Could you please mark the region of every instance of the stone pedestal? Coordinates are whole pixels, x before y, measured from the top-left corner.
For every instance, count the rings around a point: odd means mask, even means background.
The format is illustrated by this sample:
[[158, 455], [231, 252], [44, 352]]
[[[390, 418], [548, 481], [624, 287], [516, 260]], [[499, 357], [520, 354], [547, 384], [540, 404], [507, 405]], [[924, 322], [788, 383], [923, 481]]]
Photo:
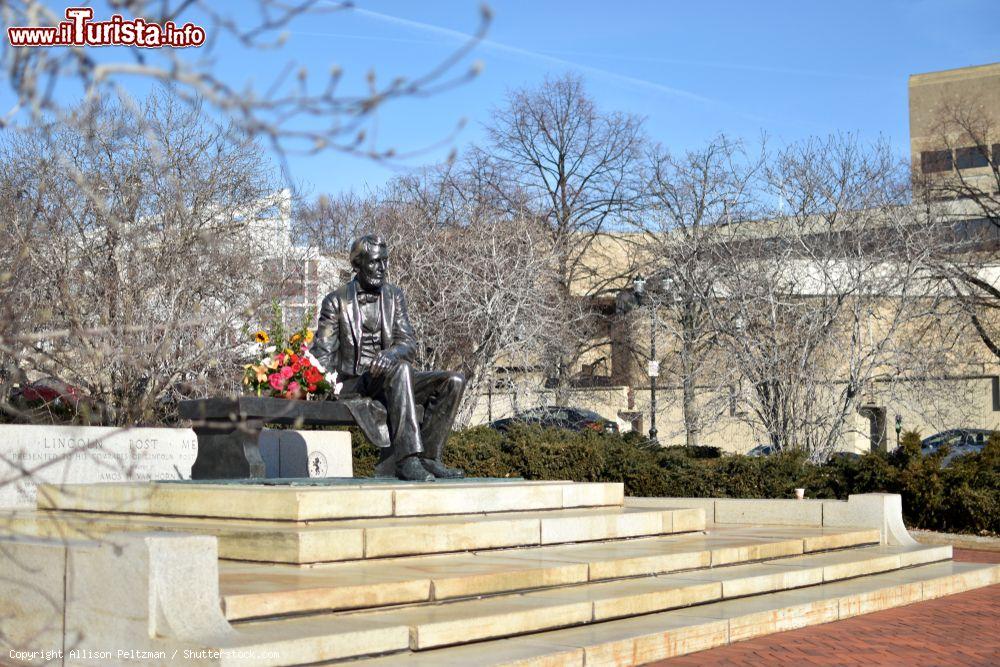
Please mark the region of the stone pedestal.
[[258, 444], [265, 466], [266, 478], [348, 478], [353, 477], [353, 466], [350, 433], [345, 431], [306, 431], [265, 429], [261, 432]]
[[299, 428], [314, 426], [341, 426], [354, 424], [354, 419], [345, 401], [306, 401], [247, 396], [232, 398], [217, 398], [183, 401], [178, 405], [181, 416], [192, 421], [193, 428], [198, 437], [198, 456], [191, 470], [193, 479], [248, 479], [265, 478], [267, 470], [257, 442], [266, 423], [289, 425]]

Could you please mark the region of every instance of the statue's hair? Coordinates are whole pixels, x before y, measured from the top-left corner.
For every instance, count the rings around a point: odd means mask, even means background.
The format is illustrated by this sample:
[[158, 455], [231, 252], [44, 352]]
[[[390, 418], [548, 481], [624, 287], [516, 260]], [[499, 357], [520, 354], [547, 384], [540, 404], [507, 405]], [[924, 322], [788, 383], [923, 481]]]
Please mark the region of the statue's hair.
[[353, 268], [357, 268], [363, 256], [369, 255], [378, 247], [386, 247], [386, 241], [381, 235], [375, 234], [367, 234], [355, 240], [352, 244], [350, 250], [350, 262]]

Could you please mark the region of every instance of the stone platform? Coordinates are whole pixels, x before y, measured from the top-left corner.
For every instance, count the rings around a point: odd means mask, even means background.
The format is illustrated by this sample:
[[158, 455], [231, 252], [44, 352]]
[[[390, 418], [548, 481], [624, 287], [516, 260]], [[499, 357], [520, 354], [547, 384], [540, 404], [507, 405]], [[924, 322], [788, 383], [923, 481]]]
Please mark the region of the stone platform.
[[[634, 665], [788, 629], [827, 622], [1000, 582], [1000, 566], [952, 563], [950, 546], [918, 546], [904, 534], [896, 496], [854, 496], [848, 501], [743, 501], [624, 498], [622, 484], [466, 480], [443, 483], [372, 482], [288, 485], [164, 483], [40, 487], [38, 510], [7, 515], [8, 536], [0, 545], [0, 566], [22, 585], [3, 592], [0, 618], [18, 604], [18, 619], [7, 637], [76, 637], [90, 651], [123, 644], [170, 652], [176, 649], [219, 651], [206, 663], [283, 665], [345, 660], [357, 665]], [[65, 575], [58, 582], [25, 564], [41, 562]], [[37, 594], [49, 586], [48, 597], [62, 602], [48, 609]]]

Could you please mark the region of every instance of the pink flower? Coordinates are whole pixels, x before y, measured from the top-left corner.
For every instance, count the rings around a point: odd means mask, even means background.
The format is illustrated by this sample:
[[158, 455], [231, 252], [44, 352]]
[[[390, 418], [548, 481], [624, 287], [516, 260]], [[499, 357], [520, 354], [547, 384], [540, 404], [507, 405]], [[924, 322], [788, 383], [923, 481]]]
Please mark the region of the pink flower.
[[275, 390], [279, 390], [283, 389], [285, 382], [285, 378], [282, 377], [280, 373], [273, 373], [268, 377], [268, 381], [271, 387]]
[[283, 366], [279, 372], [282, 378], [286, 380], [292, 377], [295, 373], [292, 367], [288, 366]]
[[288, 394], [295, 394], [301, 387], [299, 383], [295, 381], [293, 381], [288, 384], [287, 389]]

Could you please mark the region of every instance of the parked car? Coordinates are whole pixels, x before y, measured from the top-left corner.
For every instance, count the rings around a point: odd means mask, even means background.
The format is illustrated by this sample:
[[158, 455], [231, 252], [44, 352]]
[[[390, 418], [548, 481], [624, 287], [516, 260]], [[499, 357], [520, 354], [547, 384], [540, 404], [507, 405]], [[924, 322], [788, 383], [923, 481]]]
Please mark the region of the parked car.
[[759, 444], [747, 452], [746, 456], [756, 457], [767, 456], [777, 453], [780, 450], [772, 444]]
[[28, 384], [14, 391], [13, 399], [23, 401], [30, 405], [44, 404], [59, 407], [64, 406], [75, 409], [86, 399], [81, 389], [55, 378], [43, 378]]
[[837, 451], [839, 452], [834, 452], [828, 457], [827, 462], [831, 462], [836, 460], [840, 460], [856, 462], [862, 458], [862, 455], [856, 452], [846, 451]]
[[618, 433], [619, 429], [617, 422], [606, 419], [597, 413], [587, 409], [558, 406], [545, 406], [518, 413], [511, 417], [497, 420], [491, 423], [489, 427], [502, 432], [517, 424], [536, 425], [545, 428], [562, 428], [575, 431], [591, 430]]
[[53, 377], [39, 379], [15, 388], [11, 391], [10, 398], [11, 403], [24, 413], [29, 422], [55, 418], [60, 421], [69, 421], [86, 424], [101, 423], [106, 419], [109, 413], [105, 405], [89, 396], [83, 389]]
[[990, 436], [991, 431], [983, 429], [951, 429], [936, 434], [922, 440], [921, 449], [924, 454], [932, 453], [942, 446], [946, 444], [951, 448], [973, 446], [983, 447]]
[[968, 428], [970, 429], [950, 429], [936, 434], [922, 440], [921, 447], [921, 452], [924, 456], [933, 454], [947, 444], [948, 452], [941, 461], [942, 467], [947, 467], [953, 459], [963, 455], [982, 451], [991, 434], [990, 430]]

